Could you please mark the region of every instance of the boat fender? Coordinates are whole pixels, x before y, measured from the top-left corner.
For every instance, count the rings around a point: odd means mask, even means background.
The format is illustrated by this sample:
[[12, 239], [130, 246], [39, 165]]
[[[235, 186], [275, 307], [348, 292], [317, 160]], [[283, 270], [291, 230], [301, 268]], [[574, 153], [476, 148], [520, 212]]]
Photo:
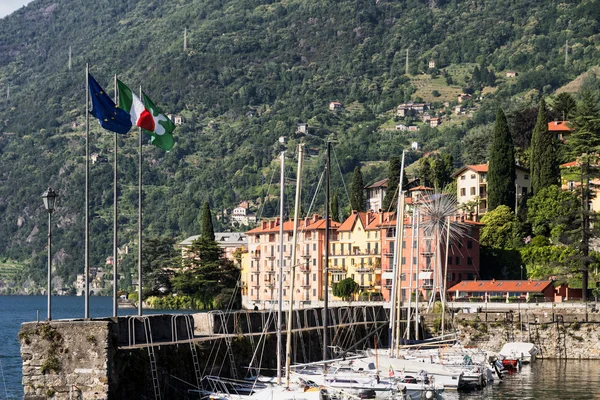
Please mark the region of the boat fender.
[[431, 390], [427, 390], [424, 394], [425, 399], [430, 400], [434, 399], [435, 397], [435, 393]]
[[500, 372], [498, 367], [496, 363], [494, 363], [493, 366], [496, 373], [500, 380], [504, 379], [503, 378], [501, 372]]

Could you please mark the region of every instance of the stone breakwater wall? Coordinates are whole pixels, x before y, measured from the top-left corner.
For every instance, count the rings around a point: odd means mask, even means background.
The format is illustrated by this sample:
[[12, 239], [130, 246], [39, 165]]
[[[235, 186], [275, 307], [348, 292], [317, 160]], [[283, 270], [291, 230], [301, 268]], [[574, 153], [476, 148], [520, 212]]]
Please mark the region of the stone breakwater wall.
[[109, 360], [113, 358], [115, 349], [111, 344], [111, 339], [115, 334], [108, 321], [66, 321], [47, 323], [23, 323], [19, 335], [23, 365], [23, 375], [24, 399], [45, 399], [50, 398], [75, 399], [106, 398], [109, 381]]
[[476, 346], [485, 350], [498, 352], [506, 342], [516, 341], [531, 342], [537, 344], [540, 350], [538, 357], [549, 359], [600, 359], [600, 314], [581, 311], [560, 312], [528, 310], [523, 312], [516, 311], [492, 312], [458, 313], [453, 315], [453, 326], [459, 331], [462, 344], [469, 346]]

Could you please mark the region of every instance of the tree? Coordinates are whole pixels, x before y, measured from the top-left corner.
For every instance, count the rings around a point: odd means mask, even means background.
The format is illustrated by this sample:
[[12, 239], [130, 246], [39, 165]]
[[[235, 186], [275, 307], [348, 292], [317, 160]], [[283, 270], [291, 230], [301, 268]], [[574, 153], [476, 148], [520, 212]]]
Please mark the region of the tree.
[[240, 270], [235, 266], [233, 262], [223, 256], [223, 251], [218, 245], [216, 241], [201, 236], [191, 244], [183, 260], [181, 267], [171, 281], [174, 289], [181, 293], [196, 297], [202, 304], [204, 308], [212, 308], [215, 304], [216, 299], [221, 293], [221, 304], [228, 290], [233, 288], [237, 285], [240, 275]]
[[216, 240], [215, 239], [214, 230], [212, 221], [212, 217], [210, 209], [208, 202], [204, 202], [202, 208], [201, 236], [212, 241]]
[[352, 181], [350, 187], [350, 203], [353, 210], [362, 211], [366, 211], [366, 200], [365, 196], [363, 179], [360, 167], [356, 166], [354, 170]]
[[351, 300], [352, 296], [359, 291], [360, 287], [358, 283], [351, 278], [346, 278], [338, 282], [333, 284], [333, 295], [347, 301]]
[[553, 185], [537, 191], [532, 198], [528, 199], [527, 204], [528, 209], [527, 220], [531, 225], [533, 234], [552, 238], [555, 243], [560, 242], [563, 234], [573, 231], [576, 227], [576, 223], [578, 219], [579, 203], [577, 196], [574, 192], [564, 191], [557, 185]]
[[493, 140], [490, 150], [490, 158], [488, 170], [488, 209], [492, 210], [501, 205], [509, 206], [514, 204], [515, 194], [515, 180], [516, 176], [515, 167], [515, 160], [513, 140], [509, 131], [506, 117], [502, 109], [498, 108], [495, 121]]
[[577, 106], [576, 102], [572, 95], [566, 92], [561, 92], [563, 93], [558, 94], [554, 99], [552, 110], [556, 117], [564, 121], [569, 120], [573, 116]]
[[480, 233], [480, 244], [483, 246], [504, 249], [515, 248], [520, 238], [519, 225], [518, 220], [512, 209], [504, 205], [500, 205], [493, 210], [488, 212], [483, 216], [481, 222], [486, 225], [482, 227]]
[[339, 211], [339, 203], [338, 199], [339, 195], [337, 190], [334, 190], [331, 197], [330, 206], [331, 217], [333, 221], [338, 221], [340, 220]]
[[533, 193], [549, 186], [559, 183], [560, 174], [556, 151], [556, 147], [554, 135], [548, 131], [548, 123], [546, 106], [544, 98], [540, 103], [537, 120], [536, 124], [533, 131], [531, 143], [530, 172]]
[[[389, 172], [386, 193], [383, 201], [382, 210], [387, 211], [393, 208], [397, 205], [397, 195], [398, 183], [400, 178], [401, 168], [401, 157], [392, 157], [389, 161]], [[403, 181], [403, 188], [407, 187], [407, 179], [406, 174], [404, 174]]]
[[170, 280], [171, 272], [180, 262], [179, 253], [175, 248], [175, 239], [167, 237], [152, 237], [144, 240], [142, 256], [142, 272], [144, 289], [149, 289], [151, 294], [155, 294], [159, 289], [164, 288], [170, 289]]
[[589, 267], [591, 263], [590, 252], [590, 240], [592, 236], [591, 227], [594, 214], [590, 209], [590, 202], [593, 195], [590, 183], [595, 178], [600, 177], [600, 158], [597, 154], [600, 150], [600, 112], [597, 105], [597, 98], [591, 90], [584, 90], [579, 101], [573, 124], [574, 131], [569, 139], [568, 146], [572, 157], [578, 160], [580, 184], [579, 189], [581, 204], [580, 210], [581, 220], [581, 237], [579, 250], [581, 263], [582, 285], [582, 300], [587, 301], [587, 293], [589, 277]]

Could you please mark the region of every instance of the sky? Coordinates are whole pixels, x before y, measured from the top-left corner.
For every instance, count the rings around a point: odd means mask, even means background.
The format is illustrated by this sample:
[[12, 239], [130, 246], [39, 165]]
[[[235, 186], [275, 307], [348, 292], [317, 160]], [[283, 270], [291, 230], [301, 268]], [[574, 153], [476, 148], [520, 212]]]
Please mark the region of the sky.
[[15, 11], [28, 3], [32, 1], [33, 0], [0, 0], [0, 18], [2, 18], [11, 13]]

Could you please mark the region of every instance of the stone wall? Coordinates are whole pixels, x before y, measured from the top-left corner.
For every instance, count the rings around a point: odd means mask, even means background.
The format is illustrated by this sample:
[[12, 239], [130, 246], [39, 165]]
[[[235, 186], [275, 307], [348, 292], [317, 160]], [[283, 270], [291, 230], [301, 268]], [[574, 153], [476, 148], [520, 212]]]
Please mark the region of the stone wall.
[[468, 346], [476, 346], [483, 349], [498, 352], [507, 341], [520, 341], [536, 343], [540, 349], [539, 358], [600, 359], [600, 313], [568, 313], [536, 312], [517, 313], [513, 312], [505, 313], [481, 313], [454, 314], [454, 327], [460, 331], [461, 342]]
[[24, 399], [31, 400], [52, 398], [59, 399], [106, 399], [108, 391], [108, 361], [116, 349], [111, 341], [115, 336], [111, 329], [111, 322], [107, 320], [99, 321], [53, 321], [49, 323], [23, 323], [19, 335], [23, 365], [23, 375]]

